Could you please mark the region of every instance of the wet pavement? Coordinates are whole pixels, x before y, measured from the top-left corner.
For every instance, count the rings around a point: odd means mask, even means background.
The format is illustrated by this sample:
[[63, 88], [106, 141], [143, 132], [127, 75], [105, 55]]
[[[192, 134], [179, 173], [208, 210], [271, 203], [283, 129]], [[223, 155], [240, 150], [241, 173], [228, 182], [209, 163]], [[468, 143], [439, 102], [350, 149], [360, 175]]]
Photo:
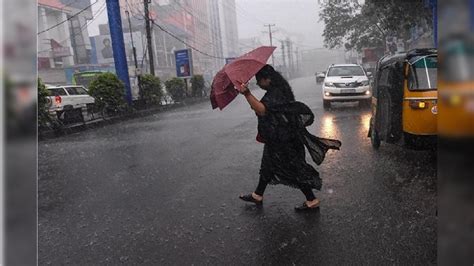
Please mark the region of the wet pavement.
[[[314, 76], [291, 81], [296, 98], [311, 107], [317, 118], [308, 130], [317, 136], [340, 139], [343, 143], [340, 151], [329, 151], [322, 165], [316, 167], [324, 181], [322, 191], [315, 193], [321, 200], [321, 210], [309, 213], [296, 213], [292, 208], [305, 200], [301, 192], [285, 186], [268, 186], [262, 208], [238, 200], [238, 195], [255, 190], [263, 146], [255, 141], [257, 120], [242, 96], [222, 111], [211, 110], [210, 103], [203, 103], [99, 128], [39, 143], [39, 228], [39, 264], [129, 264], [178, 265], [227, 264], [330, 265], [353, 264], [436, 264], [436, 157], [434, 152], [408, 150], [402, 147], [383, 143], [378, 151], [373, 150], [367, 137], [370, 112], [354, 103], [335, 104], [329, 111], [323, 111], [320, 86], [316, 86]], [[262, 97], [263, 91], [259, 90], [254, 93]]]

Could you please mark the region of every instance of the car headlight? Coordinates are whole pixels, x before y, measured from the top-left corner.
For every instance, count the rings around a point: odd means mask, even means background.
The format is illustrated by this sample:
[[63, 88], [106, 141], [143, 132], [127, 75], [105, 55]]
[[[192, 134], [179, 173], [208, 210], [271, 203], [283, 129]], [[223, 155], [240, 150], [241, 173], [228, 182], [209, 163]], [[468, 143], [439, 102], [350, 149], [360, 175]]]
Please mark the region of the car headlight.
[[324, 96], [330, 96], [330, 93], [328, 92], [323, 93], [326, 95]]
[[369, 85], [369, 81], [367, 80], [363, 81], [361, 83], [362, 86], [368, 86]]
[[370, 95], [370, 91], [368, 89], [365, 93], [366, 95]]
[[335, 83], [330, 82], [326, 82], [323, 84], [327, 87], [335, 87], [334, 84]]

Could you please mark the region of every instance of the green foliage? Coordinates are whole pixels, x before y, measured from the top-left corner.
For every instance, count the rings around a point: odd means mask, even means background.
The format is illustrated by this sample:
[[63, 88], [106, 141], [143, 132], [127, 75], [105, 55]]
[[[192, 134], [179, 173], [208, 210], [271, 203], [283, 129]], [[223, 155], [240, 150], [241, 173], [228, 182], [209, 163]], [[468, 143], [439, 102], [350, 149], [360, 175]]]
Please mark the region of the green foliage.
[[181, 101], [185, 96], [185, 91], [186, 87], [185, 83], [182, 79], [178, 78], [175, 77], [165, 82], [165, 85], [167, 89], [174, 101]]
[[205, 83], [204, 79], [202, 75], [194, 75], [191, 80], [192, 86], [192, 93], [193, 97], [200, 96], [202, 96], [205, 85]]
[[391, 1], [367, 0], [362, 5], [355, 1], [324, 1], [323, 7], [320, 13], [320, 21], [325, 22], [325, 28], [323, 34], [325, 46], [329, 48], [336, 48], [343, 47], [347, 49], [355, 49], [359, 51], [363, 48], [368, 47], [384, 47], [386, 37], [394, 34], [406, 40], [408, 39], [410, 28], [415, 25], [430, 25], [431, 17], [431, 9], [426, 7], [423, 0], [407, 1]]
[[109, 73], [104, 73], [97, 76], [92, 80], [89, 86], [89, 94], [95, 98], [95, 103], [99, 109], [106, 107], [108, 111], [114, 111], [123, 110], [127, 105], [124, 99], [125, 95], [125, 86], [114, 73]]
[[163, 96], [161, 82], [159, 78], [154, 76], [150, 74], [144, 74], [146, 75], [142, 75], [140, 79], [141, 83], [141, 91], [143, 98], [147, 104], [150, 103], [155, 104], [159, 104], [161, 101], [161, 97]]
[[40, 78], [39, 77], [37, 81], [37, 85], [38, 111], [37, 113], [38, 117], [38, 126], [42, 127], [46, 126], [49, 121], [50, 123], [49, 111], [49, 107], [48, 96], [50, 96], [49, 92], [46, 88], [46, 87], [42, 82]]

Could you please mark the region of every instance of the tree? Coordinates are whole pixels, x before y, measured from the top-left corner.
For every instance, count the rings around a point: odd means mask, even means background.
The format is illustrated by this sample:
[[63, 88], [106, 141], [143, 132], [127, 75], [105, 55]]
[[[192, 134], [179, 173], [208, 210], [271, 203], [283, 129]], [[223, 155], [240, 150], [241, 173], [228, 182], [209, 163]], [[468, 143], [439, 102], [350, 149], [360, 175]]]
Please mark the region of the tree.
[[193, 97], [200, 96], [202, 96], [205, 85], [205, 83], [204, 79], [202, 75], [194, 75], [191, 80], [192, 86], [192, 93]]
[[146, 75], [142, 75], [140, 81], [141, 81], [141, 85], [142, 95], [145, 101], [145, 103], [159, 104], [161, 102], [162, 94], [163, 96], [162, 90], [161, 81], [159, 78], [149, 74], [144, 74]]
[[37, 87], [38, 109], [38, 113], [37, 111], [38, 119], [38, 126], [41, 127], [45, 127], [51, 119], [50, 120], [49, 113], [49, 105], [48, 96], [50, 96], [49, 92], [46, 88], [46, 87], [43, 83], [39, 77], [37, 80]]
[[91, 82], [89, 88], [89, 94], [95, 98], [95, 102], [96, 106], [100, 109], [106, 108], [108, 112], [115, 112], [123, 109], [126, 107], [126, 103], [124, 99], [125, 95], [125, 86], [115, 74], [107, 72], [109, 73], [103, 73], [95, 77]]
[[165, 85], [167, 89], [174, 101], [181, 101], [185, 96], [185, 88], [186, 86], [183, 80], [175, 77], [165, 82]]
[[325, 1], [319, 19], [325, 23], [325, 28], [323, 34], [325, 46], [329, 48], [338, 48], [344, 46], [347, 50], [351, 49], [355, 49], [359, 51], [366, 47], [383, 47], [387, 36], [397, 35], [405, 40], [409, 39], [409, 31], [413, 25], [422, 25], [426, 24], [430, 25], [431, 17], [431, 10], [422, 0], [404, 1], [400, 1], [390, 0], [386, 1], [372, 0], [366, 0], [364, 4], [360, 5], [357, 1]]

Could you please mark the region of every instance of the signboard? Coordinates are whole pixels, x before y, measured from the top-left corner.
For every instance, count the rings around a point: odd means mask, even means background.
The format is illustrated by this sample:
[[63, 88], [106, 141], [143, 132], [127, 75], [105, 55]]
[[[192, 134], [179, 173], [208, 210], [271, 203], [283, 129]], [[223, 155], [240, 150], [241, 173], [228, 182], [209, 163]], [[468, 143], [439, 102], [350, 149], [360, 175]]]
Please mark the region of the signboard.
[[65, 57], [73, 55], [71, 53], [70, 47], [57, 47], [52, 49], [53, 57]]
[[108, 63], [114, 63], [113, 51], [112, 46], [111, 39], [109, 35], [100, 35], [94, 37], [94, 43], [96, 58], [97, 58], [97, 62], [101, 64]]
[[236, 59], [235, 57], [231, 57], [229, 58], [225, 58], [225, 64], [229, 64], [230, 63]]
[[184, 78], [188, 78], [192, 77], [193, 73], [192, 58], [191, 50], [189, 49], [185, 49], [183, 50], [179, 50], [175, 51], [176, 70], [177, 76], [177, 77]]
[[[98, 61], [95, 61], [100, 64], [114, 64], [113, 52], [112, 48], [110, 35], [99, 35], [94, 37], [93, 38], [93, 43], [91, 43], [93, 56], [92, 57]], [[141, 32], [133, 32], [132, 34], [134, 43], [136, 50], [137, 56], [137, 60], [141, 61], [144, 54], [144, 39]], [[131, 41], [130, 33], [124, 33], [124, 43], [127, 57], [128, 65], [134, 65], [132, 42]]]
[[52, 56], [56, 58], [57, 57], [65, 57], [73, 55], [71, 53], [70, 47], [65, 47], [53, 39], [50, 40], [50, 41], [52, 49]]

